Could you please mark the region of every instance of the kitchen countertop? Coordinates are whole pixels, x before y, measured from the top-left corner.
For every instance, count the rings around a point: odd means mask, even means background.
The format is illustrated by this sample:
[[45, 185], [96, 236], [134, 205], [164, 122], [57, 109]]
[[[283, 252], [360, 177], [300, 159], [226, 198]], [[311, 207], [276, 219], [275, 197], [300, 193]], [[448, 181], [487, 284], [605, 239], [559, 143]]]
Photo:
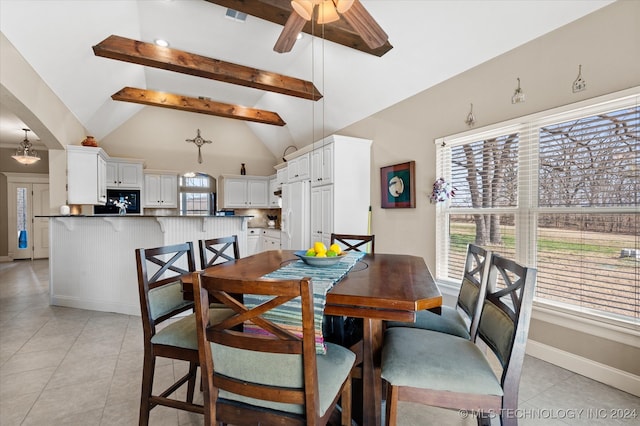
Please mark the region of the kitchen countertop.
[[222, 218], [220, 219], [229, 218], [251, 218], [255, 216], [249, 215], [234, 215], [222, 216], [210, 215], [206, 216], [202, 215], [147, 215], [129, 214], [125, 215], [113, 214], [97, 214], [95, 215], [44, 215], [36, 216], [34, 217], [65, 218], [93, 218], [91, 217], [100, 218], [108, 217], [139, 218]]

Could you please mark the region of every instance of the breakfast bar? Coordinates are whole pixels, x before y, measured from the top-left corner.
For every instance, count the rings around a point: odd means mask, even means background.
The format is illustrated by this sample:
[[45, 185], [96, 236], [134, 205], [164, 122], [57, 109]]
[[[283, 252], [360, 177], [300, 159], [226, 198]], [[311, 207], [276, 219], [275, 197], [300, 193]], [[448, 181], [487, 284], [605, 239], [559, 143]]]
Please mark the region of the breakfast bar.
[[136, 265], [134, 254], [136, 248], [148, 248], [192, 241], [196, 245], [198, 240], [233, 235], [237, 235], [241, 249], [241, 256], [246, 256], [247, 238], [247, 222], [253, 216], [194, 216], [96, 215], [92, 216], [49, 216], [50, 260], [50, 304], [54, 305], [133, 315], [140, 315], [140, 305], [138, 293]]

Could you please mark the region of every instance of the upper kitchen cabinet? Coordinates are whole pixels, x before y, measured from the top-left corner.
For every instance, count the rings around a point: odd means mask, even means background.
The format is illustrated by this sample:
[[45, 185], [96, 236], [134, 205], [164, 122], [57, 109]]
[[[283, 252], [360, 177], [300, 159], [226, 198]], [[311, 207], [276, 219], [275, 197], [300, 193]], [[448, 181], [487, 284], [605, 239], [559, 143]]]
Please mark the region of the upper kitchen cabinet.
[[276, 170], [276, 189], [281, 189], [283, 184], [287, 183], [288, 181], [288, 172], [287, 163], [282, 163], [275, 166]]
[[310, 153], [305, 153], [287, 161], [287, 170], [288, 182], [293, 182], [310, 179]]
[[346, 184], [345, 180], [358, 179], [363, 187], [369, 188], [370, 152], [372, 141], [370, 140], [338, 135], [332, 135], [314, 144], [314, 148], [311, 152], [311, 185], [315, 187], [335, 183]]
[[178, 203], [177, 197], [178, 187], [177, 174], [174, 172], [150, 172], [144, 174], [144, 208], [178, 208]]
[[221, 182], [222, 195], [220, 198], [222, 202], [222, 208], [269, 208], [269, 177], [253, 176], [246, 176], [228, 175], [226, 176], [222, 175]]
[[106, 166], [109, 158], [102, 148], [69, 145], [66, 147], [67, 155], [67, 202], [70, 204], [79, 204], [92, 205], [105, 204], [107, 200], [106, 185], [107, 177]]
[[312, 241], [318, 241], [329, 242], [331, 233], [362, 235], [370, 233], [368, 226], [370, 205], [371, 153], [371, 140], [334, 135], [315, 143], [315, 147], [311, 153], [312, 163], [311, 178], [311, 235]]
[[107, 163], [107, 187], [110, 188], [135, 189], [141, 189], [143, 185], [143, 160], [112, 158]]
[[277, 181], [277, 177], [278, 176], [274, 175], [269, 178], [269, 189], [268, 193], [269, 203], [269, 207], [274, 208], [281, 208], [281, 197], [276, 195], [276, 191], [281, 191], [281, 186], [282, 185], [278, 186]]
[[[311, 184], [313, 187], [333, 183], [334, 146], [334, 142], [329, 142], [315, 149], [311, 153]], [[358, 160], [354, 159], [352, 160], [356, 161]]]

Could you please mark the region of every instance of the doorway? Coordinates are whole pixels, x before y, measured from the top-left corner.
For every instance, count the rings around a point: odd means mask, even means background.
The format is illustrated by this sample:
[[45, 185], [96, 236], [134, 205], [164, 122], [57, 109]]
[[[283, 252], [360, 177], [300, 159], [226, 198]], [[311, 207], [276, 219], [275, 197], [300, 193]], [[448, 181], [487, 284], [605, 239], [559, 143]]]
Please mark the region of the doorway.
[[49, 189], [48, 178], [24, 178], [23, 182], [17, 177], [8, 179], [7, 197], [8, 217], [8, 254], [11, 259], [29, 259], [48, 258], [49, 254], [49, 219], [45, 217], [35, 217], [49, 215]]

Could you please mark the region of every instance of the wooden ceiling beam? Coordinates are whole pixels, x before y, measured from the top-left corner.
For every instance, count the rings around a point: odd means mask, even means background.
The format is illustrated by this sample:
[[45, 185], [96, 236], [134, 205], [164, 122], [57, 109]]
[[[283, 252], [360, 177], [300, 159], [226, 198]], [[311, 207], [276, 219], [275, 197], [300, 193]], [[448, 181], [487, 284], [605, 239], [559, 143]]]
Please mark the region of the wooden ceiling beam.
[[283, 126], [286, 124], [278, 114], [274, 112], [217, 102], [204, 98], [195, 98], [181, 95], [135, 88], [129, 87], [125, 87], [110, 97], [114, 100], [141, 104], [210, 115], [279, 126]]
[[112, 35], [93, 47], [94, 55], [186, 74], [253, 88], [316, 101], [322, 98], [321, 94], [312, 82], [271, 72], [265, 71], [166, 47], [161, 47], [154, 44]]
[[[324, 31], [324, 39], [376, 56], [381, 57], [393, 48], [387, 39], [381, 46], [374, 48], [369, 47], [355, 29], [350, 26], [346, 19], [338, 19], [340, 20], [324, 25], [324, 28], [306, 21], [302, 31], [308, 34], [321, 37], [321, 31]], [[238, 11], [271, 22], [284, 26], [291, 15], [292, 9], [289, 0], [205, 0], [211, 3]]]

